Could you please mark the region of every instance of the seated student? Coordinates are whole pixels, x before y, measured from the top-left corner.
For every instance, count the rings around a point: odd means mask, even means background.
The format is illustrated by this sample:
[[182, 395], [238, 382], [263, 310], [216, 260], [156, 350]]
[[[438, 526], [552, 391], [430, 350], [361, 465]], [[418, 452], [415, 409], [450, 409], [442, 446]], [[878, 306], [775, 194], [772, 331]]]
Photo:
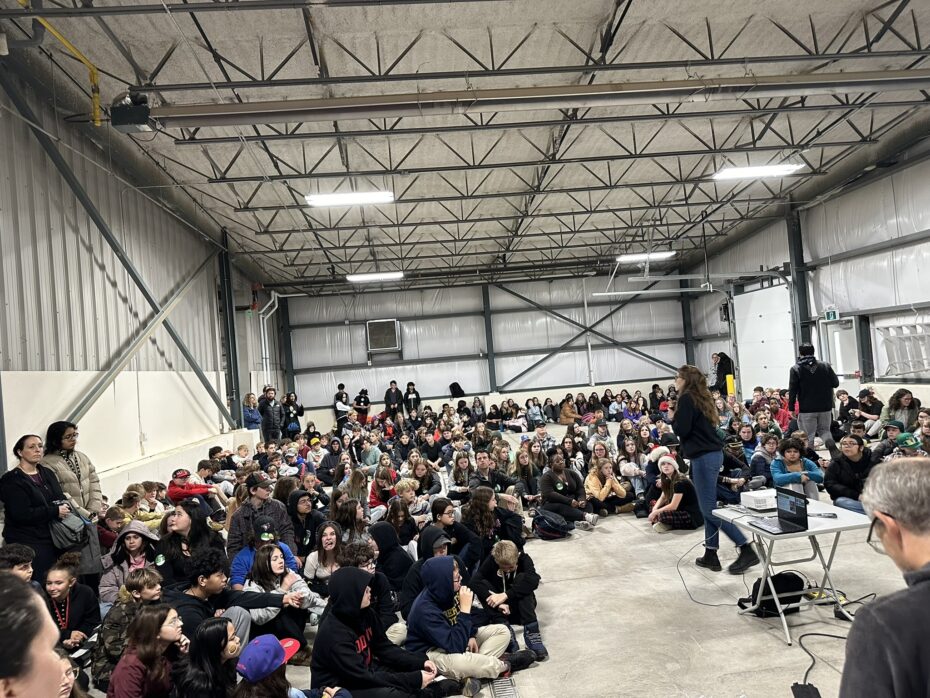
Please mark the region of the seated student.
[[398, 497], [389, 500], [389, 510], [391, 504], [397, 500], [402, 500], [411, 519], [418, 528], [430, 522], [430, 501], [435, 498], [431, 495], [425, 499], [417, 496], [416, 492], [420, 481], [413, 478], [403, 478], [396, 483], [395, 488]]
[[250, 609], [269, 607], [299, 607], [301, 602], [297, 595], [289, 594], [260, 593], [228, 590], [227, 585], [228, 562], [224, 556], [211, 548], [194, 553], [189, 566], [187, 588], [166, 589], [164, 595], [167, 602], [177, 609], [187, 628], [192, 632], [205, 620], [218, 614], [229, 619], [236, 627], [236, 634], [242, 639], [249, 638], [251, 625]]
[[487, 487], [496, 493], [502, 495], [501, 499], [518, 506], [516, 509], [518, 513], [522, 513], [522, 505], [519, 500], [523, 493], [522, 484], [518, 480], [507, 475], [499, 468], [492, 467], [492, 461], [489, 453], [485, 451], [475, 453], [476, 469], [469, 481], [469, 486], [472, 491], [479, 487]]
[[435, 664], [439, 673], [464, 682], [462, 692], [467, 696], [473, 696], [481, 690], [480, 679], [493, 679], [526, 668], [537, 659], [531, 650], [521, 650], [504, 656], [510, 642], [510, 633], [506, 625], [486, 625], [476, 629], [472, 617], [473, 592], [462, 584], [462, 577], [455, 559], [448, 557], [433, 557], [420, 568], [424, 587], [413, 603], [407, 622], [408, 635], [405, 646], [408, 650], [419, 653], [424, 652]]
[[620, 507], [633, 501], [635, 497], [632, 491], [628, 492], [620, 483], [614, 471], [614, 467], [608, 458], [595, 458], [591, 460], [590, 471], [584, 483], [585, 492], [593, 510], [598, 512], [600, 516], [607, 516], [611, 513], [620, 514]]
[[380, 572], [376, 571], [376, 552], [369, 543], [355, 542], [346, 545], [340, 550], [339, 561], [340, 567], [355, 567], [363, 570], [373, 575], [370, 585], [371, 591], [371, 607], [381, 622], [387, 636], [395, 645], [402, 646], [406, 636], [406, 625], [404, 621], [399, 621], [397, 617], [395, 595], [386, 576]]
[[539, 442], [533, 442], [528, 449], [522, 448], [517, 452], [508, 472], [509, 476], [517, 480], [517, 484], [513, 489], [515, 497], [519, 491], [522, 502], [525, 506], [529, 506], [540, 500], [538, 481], [547, 460], [546, 456], [542, 454]]
[[472, 572], [475, 566], [489, 556], [493, 545], [500, 540], [510, 540], [522, 549], [524, 544], [522, 534], [523, 518], [507, 509], [497, 505], [497, 496], [489, 487], [478, 487], [474, 491], [468, 505], [462, 508], [462, 524], [476, 536], [475, 546], [477, 554], [471, 553], [459, 553], [466, 565], [471, 565], [467, 571]]
[[60, 659], [60, 668], [62, 672], [61, 683], [57, 694], [58, 698], [87, 698], [88, 695], [83, 684], [87, 683], [87, 678], [83, 671], [77, 662], [67, 651], [60, 647], [56, 647], [55, 651]]
[[214, 498], [219, 491], [216, 486], [191, 483], [191, 472], [184, 468], [178, 468], [172, 474], [172, 478], [167, 490], [170, 501], [176, 506], [182, 501], [190, 498], [196, 500], [205, 514], [217, 522], [225, 519], [225, 511]]
[[229, 582], [233, 590], [243, 590], [246, 579], [253, 567], [257, 549], [266, 544], [276, 544], [282, 552], [285, 561], [286, 567], [296, 573], [300, 571], [300, 567], [290, 548], [284, 543], [279, 540], [274, 521], [268, 517], [260, 516], [253, 520], [253, 531], [246, 539], [247, 543], [245, 547], [240, 550], [232, 561]]
[[140, 521], [130, 521], [121, 531], [110, 553], [103, 557], [103, 574], [101, 578], [99, 589], [101, 604], [111, 605], [116, 602], [120, 589], [132, 570], [154, 566], [157, 553], [156, 547], [160, 538]]
[[127, 523], [133, 520], [143, 523], [150, 530], [157, 531], [164, 514], [160, 514], [153, 512], [147, 512], [141, 509], [141, 502], [143, 498], [143, 493], [135, 489], [142, 490], [142, 485], [129, 485], [126, 492], [122, 495], [118, 503], [119, 507], [123, 512]]
[[145, 605], [160, 602], [162, 593], [161, 576], [154, 568], [144, 567], [130, 571], [126, 578], [118, 599], [106, 615], [98, 633], [98, 639], [92, 651], [91, 662], [91, 673], [96, 689], [106, 692], [113, 671], [126, 647], [128, 628], [140, 609]]
[[465, 568], [469, 573], [478, 563], [482, 549], [482, 544], [476, 532], [456, 519], [456, 510], [451, 500], [444, 498], [436, 498], [431, 505], [432, 524], [440, 528], [449, 539], [448, 554], [457, 556], [464, 562]]
[[[457, 682], [437, 681], [437, 667], [423, 652], [417, 653], [405, 650], [393, 644], [387, 637], [377, 614], [371, 607], [371, 574], [356, 567], [343, 567], [333, 574], [332, 595], [316, 636], [312, 652], [311, 689], [321, 689], [327, 686], [341, 686], [352, 692], [353, 696], [364, 698], [410, 698], [421, 695], [421, 689], [427, 689], [427, 696], [452, 695], [460, 689]], [[429, 688], [435, 682], [437, 686]]]
[[244, 588], [245, 591], [264, 592], [295, 597], [299, 602], [299, 606], [290, 606], [255, 608], [249, 610], [255, 634], [271, 633], [280, 639], [291, 638], [297, 640], [301, 651], [293, 658], [292, 663], [299, 666], [309, 666], [310, 658], [304, 631], [307, 624], [316, 625], [326, 604], [320, 596], [311, 591], [305, 580], [295, 571], [286, 567], [282, 549], [274, 543], [262, 544], [255, 554], [254, 561]]
[[40, 584], [32, 579], [33, 575], [33, 568], [32, 564], [35, 557], [35, 550], [23, 544], [9, 543], [0, 548], [0, 572], [8, 572], [28, 583], [38, 592], [42, 594], [42, 588]]
[[458, 506], [460, 506], [468, 501], [471, 491], [469, 484], [475, 472], [471, 462], [470, 456], [464, 452], [460, 452], [453, 455], [452, 466], [452, 471], [449, 478], [450, 480], [447, 493], [447, 498], [451, 500]]
[[342, 542], [347, 543], [356, 540], [369, 541], [370, 537], [368, 530], [368, 522], [365, 517], [364, 508], [358, 500], [350, 499], [338, 505], [334, 519], [342, 528]]
[[771, 465], [771, 472], [775, 487], [787, 487], [812, 499], [819, 500], [819, 495], [817, 484], [823, 483], [824, 474], [817, 464], [801, 455], [806, 449], [806, 444], [794, 438], [783, 439], [779, 444], [778, 449], [779, 457], [774, 459]]
[[[471, 587], [484, 608], [484, 614], [488, 622], [511, 626], [522, 625], [525, 647], [535, 653], [537, 661], [548, 659], [548, 652], [542, 641], [536, 612], [537, 604], [535, 594], [540, 582], [540, 578], [529, 555], [520, 551], [510, 541], [501, 541], [494, 546], [491, 556], [482, 563], [470, 580]], [[510, 652], [519, 650], [512, 635]]]
[[352, 698], [350, 693], [338, 687], [330, 687], [307, 691], [301, 691], [291, 686], [287, 677], [286, 666], [298, 650], [296, 641], [289, 639], [280, 640], [271, 635], [262, 635], [255, 638], [242, 649], [236, 664], [236, 671], [241, 678], [231, 696], [237, 698]]
[[645, 476], [645, 467], [648, 460], [639, 448], [639, 444], [635, 439], [627, 437], [622, 440], [622, 447], [618, 459], [618, 469], [621, 476], [631, 484], [636, 496], [640, 497], [645, 495], [647, 487]]
[[659, 459], [661, 495], [650, 512], [648, 519], [657, 533], [664, 533], [673, 529], [684, 530], [693, 530], [703, 526], [704, 522], [694, 487], [690, 480], [679, 472], [676, 460], [667, 454]]
[[[442, 483], [439, 474], [431, 470], [426, 462], [420, 459], [412, 468], [409, 476], [417, 481], [416, 496], [418, 501], [428, 505], [431, 499], [439, 495], [442, 489]], [[463, 451], [455, 451], [453, 461], [460, 453], [467, 452]]]
[[377, 570], [387, 577], [393, 591], [397, 593], [401, 590], [405, 576], [413, 564], [413, 559], [401, 546], [395, 529], [390, 523], [383, 521], [371, 526], [370, 531], [372, 541], [377, 552]]
[[[743, 446], [747, 462], [751, 462], [753, 456], [759, 444], [759, 439], [756, 434], [752, 425], [744, 425], [739, 428], [738, 435]], [[775, 438], [781, 438], [777, 436]]]
[[802, 454], [802, 457], [810, 460], [823, 469], [827, 468], [829, 465], [829, 461], [823, 458], [812, 448], [808, 444], [808, 437], [807, 433], [801, 430], [796, 430], [790, 433], [790, 437], [800, 440], [805, 446], [805, 450]]
[[896, 440], [896, 446], [892, 453], [884, 458], [885, 462], [904, 457], [909, 458], [917, 457], [922, 458], [927, 458], [928, 454], [921, 448], [922, 442], [917, 437], [910, 433], [901, 433]]
[[293, 552], [298, 562], [299, 566], [303, 566], [314, 547], [317, 530], [326, 520], [325, 514], [313, 508], [313, 500], [308, 490], [298, 489], [289, 494], [287, 507], [294, 529], [297, 550]]
[[292, 551], [296, 549], [293, 526], [284, 504], [272, 498], [273, 483], [265, 473], [253, 472], [247, 477], [246, 484], [249, 491], [249, 498], [236, 511], [233, 515], [227, 540], [228, 555], [233, 559], [243, 546], [246, 538], [253, 530], [254, 520], [260, 516], [271, 518], [278, 536]]
[[541, 508], [559, 514], [582, 530], [589, 530], [597, 524], [599, 516], [592, 512], [592, 506], [587, 500], [584, 484], [579, 475], [572, 470], [566, 469], [564, 460], [558, 452], [550, 459], [550, 469], [541, 476], [539, 485], [542, 503]]
[[318, 528], [315, 548], [307, 558], [304, 567], [303, 573], [311, 589], [316, 593], [325, 598], [329, 595], [328, 587], [329, 579], [334, 571], [339, 567], [337, 560], [342, 544], [342, 533], [341, 528], [336, 522], [328, 521]]
[[865, 514], [860, 498], [866, 481], [873, 467], [870, 450], [860, 436], [850, 434], [843, 437], [839, 443], [841, 455], [831, 461], [824, 478], [825, 488], [836, 506]]
[[47, 574], [45, 584], [45, 599], [46, 605], [59, 631], [61, 645], [70, 652], [81, 647], [92, 635], [101, 622], [99, 603], [92, 589], [77, 582], [78, 573], [81, 557], [79, 553], [70, 552], [63, 555], [52, 565]]
[[[409, 509], [401, 494], [390, 501], [386, 520], [394, 529], [400, 544], [411, 560], [416, 560], [417, 554], [417, 538], [419, 534], [419, 528], [417, 520], [409, 514]], [[429, 519], [428, 515], [421, 518]]]
[[765, 477], [765, 487], [772, 487], [773, 483], [771, 471], [771, 465], [776, 456], [779, 439], [773, 434], [767, 434], [761, 439], [752, 456], [750, 463], [749, 473], [751, 478], [760, 477]]
[[866, 432], [865, 422], [858, 420], [854, 420], [849, 427], [849, 433], [854, 434], [861, 437], [866, 445], [871, 445], [871, 440]]
[[104, 515], [98, 518], [96, 529], [102, 552], [103, 550], [110, 551], [115, 543], [119, 533], [125, 524], [127, 518], [121, 508], [117, 507], [108, 507], [105, 512]]
[[395, 478], [397, 473], [389, 468], [382, 468], [378, 469], [370, 488], [368, 499], [369, 516], [372, 523], [379, 521], [386, 515], [389, 500], [397, 495], [394, 485]]
[[164, 580], [163, 585], [167, 587], [177, 584], [183, 585], [187, 583], [188, 575], [188, 566], [193, 556], [201, 550], [212, 549], [226, 556], [225, 542], [218, 532], [211, 530], [204, 515], [196, 501], [192, 499], [186, 499], [181, 501], [173, 511], [163, 520], [164, 532], [159, 542], [155, 563]]
[[150, 698], [169, 695], [172, 688], [170, 675], [172, 664], [188, 648], [188, 641], [183, 632], [183, 621], [176, 610], [167, 605], [158, 604], [141, 607], [128, 628], [126, 650], [114, 669], [108, 685], [107, 698]]
[[239, 656], [242, 647], [240, 639], [235, 633], [235, 626], [225, 618], [211, 618], [204, 621], [192, 634], [187, 654], [183, 655], [172, 665], [172, 681], [176, 698], [230, 698], [236, 687], [235, 659]]
[[[418, 559], [407, 572], [400, 592], [398, 596], [398, 605], [402, 618], [406, 619], [416, 597], [422, 590], [423, 584], [420, 572], [423, 564], [429, 559], [448, 555], [450, 539], [443, 529], [437, 525], [429, 525], [422, 530], [418, 544]], [[461, 560], [456, 557], [461, 569], [463, 566]]]
[[871, 459], [873, 464], [883, 461], [892, 453], [897, 446], [897, 439], [900, 434], [904, 433], [904, 426], [902, 422], [895, 420], [890, 420], [883, 425], [883, 438], [879, 441], [871, 445]]

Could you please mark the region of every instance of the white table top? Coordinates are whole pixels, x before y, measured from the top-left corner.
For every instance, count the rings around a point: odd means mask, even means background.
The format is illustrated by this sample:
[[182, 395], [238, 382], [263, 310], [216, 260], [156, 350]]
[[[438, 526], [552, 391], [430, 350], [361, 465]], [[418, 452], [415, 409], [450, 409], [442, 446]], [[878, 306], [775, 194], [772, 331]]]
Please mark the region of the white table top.
[[[833, 512], [838, 516], [834, 519], [808, 516], [808, 530], [796, 533], [773, 534], [749, 524], [749, 519], [756, 518], [777, 517], [776, 511], [766, 512], [752, 512], [748, 514], [729, 508], [715, 509], [713, 514], [722, 520], [727, 521], [763, 539], [788, 539], [837, 533], [866, 528], [871, 525], [870, 519], [862, 514], [838, 507], [827, 501], [808, 500], [808, 514]], [[821, 493], [826, 497], [826, 493]]]

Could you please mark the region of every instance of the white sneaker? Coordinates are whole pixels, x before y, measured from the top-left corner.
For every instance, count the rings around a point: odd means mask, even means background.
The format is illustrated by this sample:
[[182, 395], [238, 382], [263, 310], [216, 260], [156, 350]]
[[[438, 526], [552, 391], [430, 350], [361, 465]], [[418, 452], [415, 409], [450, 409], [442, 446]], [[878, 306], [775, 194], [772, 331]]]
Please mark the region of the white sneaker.
[[588, 520], [583, 520], [575, 522], [575, 528], [579, 530], [588, 531], [592, 530], [593, 526]]
[[666, 533], [672, 530], [672, 527], [662, 522], [657, 522], [653, 524], [653, 529], [658, 533]]
[[597, 514], [585, 514], [585, 520], [590, 523], [592, 527], [598, 523], [599, 517]]

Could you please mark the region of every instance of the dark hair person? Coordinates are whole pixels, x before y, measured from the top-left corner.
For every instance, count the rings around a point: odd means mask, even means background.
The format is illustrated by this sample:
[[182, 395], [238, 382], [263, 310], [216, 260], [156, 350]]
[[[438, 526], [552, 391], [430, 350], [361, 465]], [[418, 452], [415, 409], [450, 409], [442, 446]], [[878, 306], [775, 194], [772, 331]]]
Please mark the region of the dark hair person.
[[[5, 696], [56, 696], [59, 692], [62, 676], [60, 660], [55, 650], [60, 635], [46, 608], [30, 584], [8, 573], [0, 573], [0, 636], [5, 639], [0, 645], [0, 684]], [[13, 636], [21, 638], [19, 642], [9, 641]]]
[[171, 665], [186, 648], [188, 639], [182, 633], [183, 622], [177, 612], [170, 606], [159, 604], [141, 607], [128, 628], [127, 649], [114, 670], [108, 689], [108, 698], [147, 698], [151, 696], [168, 696], [171, 690]]
[[33, 563], [33, 580], [44, 585], [46, 573], [61, 553], [52, 543], [49, 525], [55, 520], [65, 518], [71, 511], [56, 477], [50, 469], [40, 464], [43, 454], [43, 444], [40, 436], [27, 434], [17, 440], [12, 450], [18, 464], [0, 477], [0, 499], [4, 506], [5, 517], [3, 536], [5, 543], [19, 543], [27, 546], [35, 552]]
[[743, 534], [734, 524], [722, 521], [712, 514], [716, 507], [717, 479], [723, 463], [723, 443], [717, 434], [718, 414], [704, 375], [696, 366], [684, 365], [679, 368], [675, 383], [678, 397], [672, 419], [673, 429], [680, 441], [682, 455], [690, 460], [690, 473], [697, 495], [705, 527], [705, 554], [695, 562], [698, 566], [717, 571], [722, 569], [716, 552], [719, 546], [719, 533], [721, 529], [739, 548], [739, 557], [727, 570], [733, 574], [739, 574], [760, 561]]
[[196, 629], [191, 639], [188, 653], [172, 667], [172, 678], [175, 698], [228, 698], [234, 690], [236, 683], [235, 663], [234, 659], [239, 656], [241, 649], [241, 639], [236, 635], [234, 626], [225, 616], [205, 619]]

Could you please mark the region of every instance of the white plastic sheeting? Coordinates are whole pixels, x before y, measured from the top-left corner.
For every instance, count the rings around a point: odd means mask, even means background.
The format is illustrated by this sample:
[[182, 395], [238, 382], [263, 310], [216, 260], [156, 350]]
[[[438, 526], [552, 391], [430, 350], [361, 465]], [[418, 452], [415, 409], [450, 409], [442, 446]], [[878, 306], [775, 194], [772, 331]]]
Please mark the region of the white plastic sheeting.
[[821, 314], [826, 307], [834, 306], [842, 313], [926, 302], [930, 297], [927, 279], [930, 272], [930, 242], [918, 244], [828, 264], [811, 273], [809, 281], [813, 314]]
[[[592, 363], [595, 382], [627, 382], [675, 375], [674, 371], [662, 367], [641, 357], [635, 356], [614, 347], [592, 350]], [[535, 367], [525, 375], [506, 387], [506, 391], [532, 388], [538, 386], [583, 385], [588, 384], [587, 360], [585, 351], [576, 351], [555, 356]], [[517, 357], [504, 357], [496, 359], [497, 383], [504, 384], [546, 354], [531, 354]], [[676, 366], [685, 362], [684, 345], [638, 345], [638, 350]]]
[[[583, 285], [580, 278], [555, 280], [550, 282], [540, 281], [521, 283], [507, 283], [507, 288], [540, 304], [553, 306], [564, 305], [583, 305]], [[586, 277], [584, 285], [587, 291], [589, 304], [596, 300], [590, 296], [593, 292], [639, 290], [645, 288], [646, 284], [626, 282], [627, 277], [642, 274], [640, 269], [624, 266], [618, 270], [608, 290], [607, 283], [610, 277], [604, 276]], [[526, 302], [496, 287], [490, 287], [490, 307], [495, 310], [506, 309], [519, 309], [529, 307]], [[677, 282], [668, 281], [657, 284], [653, 289], [677, 289]], [[479, 290], [479, 309], [480, 307], [480, 288]]]
[[402, 292], [367, 292], [343, 296], [326, 296], [289, 299], [291, 324], [320, 323], [385, 319], [456, 312], [482, 312], [482, 297], [480, 287], [464, 287], [458, 288], [419, 290]]
[[900, 376], [902, 380], [930, 378], [930, 312], [908, 312], [876, 316], [872, 318], [873, 334], [872, 340], [877, 360], [875, 373], [879, 376]]
[[[778, 220], [748, 237], [741, 239], [732, 246], [708, 260], [710, 273], [725, 273], [749, 271], [768, 270], [779, 267], [788, 260], [787, 227], [785, 221]], [[703, 273], [706, 265], [700, 264], [692, 273]]]
[[414, 381], [422, 397], [448, 395], [450, 382], [459, 382], [467, 394], [486, 394], [489, 390], [487, 366], [486, 360], [464, 360], [441, 363], [400, 366], [363, 366], [331, 372], [296, 375], [295, 380], [297, 394], [305, 405], [314, 406], [330, 404], [338, 383], [344, 383], [352, 399], [362, 387], [368, 388], [371, 401], [379, 404], [391, 380], [396, 380], [402, 389], [408, 381]]

